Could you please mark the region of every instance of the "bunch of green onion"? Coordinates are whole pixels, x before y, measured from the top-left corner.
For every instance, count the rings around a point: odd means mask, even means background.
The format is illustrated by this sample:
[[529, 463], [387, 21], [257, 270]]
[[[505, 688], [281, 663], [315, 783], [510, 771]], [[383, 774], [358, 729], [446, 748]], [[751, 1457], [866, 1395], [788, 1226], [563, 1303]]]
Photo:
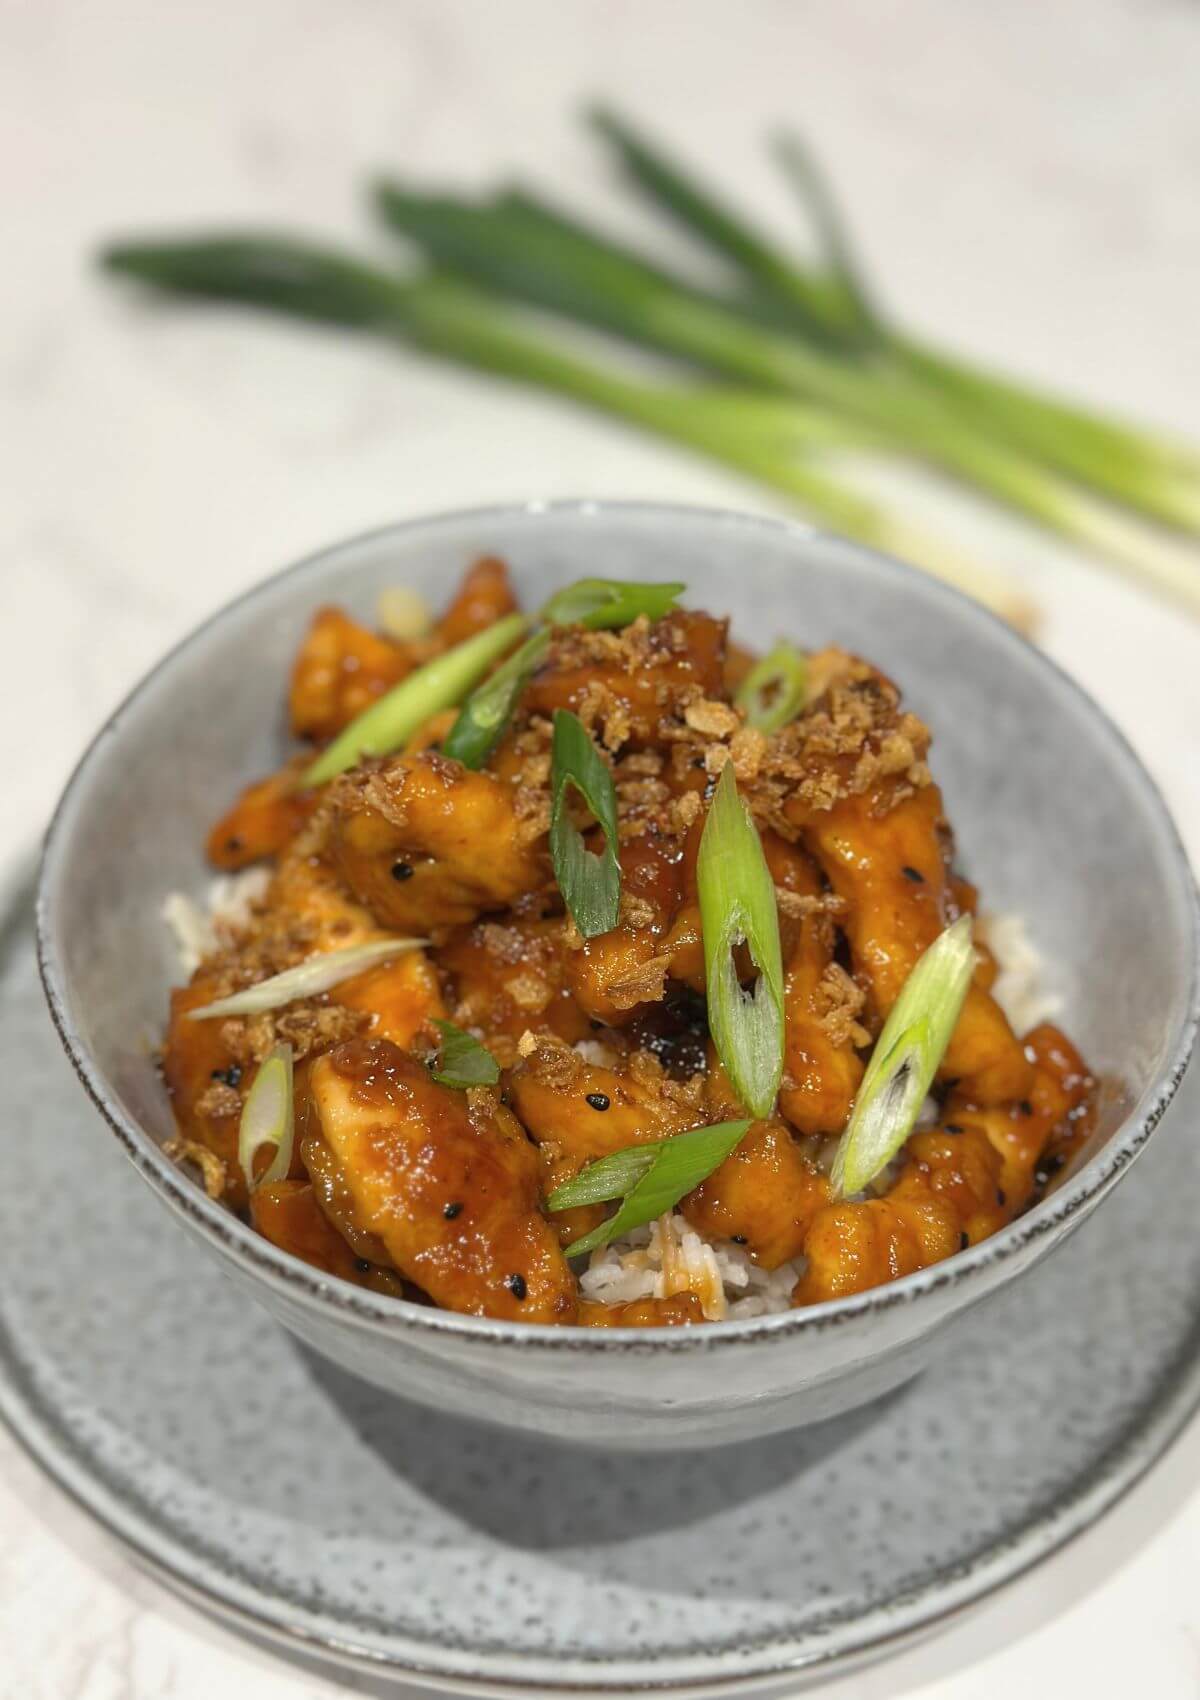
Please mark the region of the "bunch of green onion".
[[[894, 327], [865, 285], [824, 179], [794, 137], [780, 139], [774, 153], [809, 218], [820, 248], [816, 264], [801, 264], [614, 114], [595, 112], [592, 122], [635, 188], [726, 265], [726, 287], [701, 286], [517, 187], [480, 198], [431, 194], [390, 180], [377, 186], [373, 204], [383, 219], [421, 253], [424, 269], [396, 272], [306, 240], [274, 235], [210, 235], [169, 242], [121, 242], [104, 251], [103, 265], [168, 291], [248, 303], [395, 338], [481, 369], [558, 392], [699, 451], [789, 497], [821, 523], [939, 573], [1015, 618], [1024, 607], [1010, 586], [858, 489], [837, 455], [857, 451], [917, 459], [1200, 611], [1200, 564], [1189, 541], [1200, 536], [1200, 455], [1196, 450], [976, 367]], [[683, 367], [679, 377], [651, 381], [615, 347], [607, 360], [583, 352], [546, 317], [582, 323]]]

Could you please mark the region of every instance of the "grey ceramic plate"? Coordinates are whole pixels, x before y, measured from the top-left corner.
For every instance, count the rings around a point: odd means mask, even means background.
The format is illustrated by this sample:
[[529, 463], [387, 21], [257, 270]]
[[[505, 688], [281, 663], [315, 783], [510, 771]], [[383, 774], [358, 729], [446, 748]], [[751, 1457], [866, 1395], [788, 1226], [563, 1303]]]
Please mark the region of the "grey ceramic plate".
[[157, 1204], [94, 1121], [44, 1012], [23, 912], [0, 963], [0, 1070], [5, 1081], [4, 1185], [0, 1190], [0, 1410], [30, 1451], [69, 1492], [170, 1584], [271, 1637], [456, 1689], [682, 1687], [717, 1690], [751, 1686], [784, 1669], [840, 1669], [921, 1632], [1035, 1562], [1097, 1517], [1166, 1446], [1200, 1397], [1200, 1240], [1193, 1229], [1200, 1186], [1200, 1076], [1183, 1088], [1179, 1107], [1129, 1181], [1037, 1277], [976, 1312], [950, 1356], [888, 1400], [805, 1432], [723, 1450], [646, 1458], [560, 1453], [397, 1402], [309, 1354], [238, 1293]]

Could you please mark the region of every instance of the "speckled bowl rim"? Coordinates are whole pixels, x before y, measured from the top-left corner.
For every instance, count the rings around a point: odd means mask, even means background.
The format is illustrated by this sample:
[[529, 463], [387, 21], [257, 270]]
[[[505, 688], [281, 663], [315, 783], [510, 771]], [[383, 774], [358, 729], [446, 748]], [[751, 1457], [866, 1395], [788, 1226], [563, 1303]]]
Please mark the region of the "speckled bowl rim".
[[[1108, 1192], [1144, 1148], [1179, 1087], [1192, 1052], [1200, 1019], [1200, 909], [1188, 857], [1161, 794], [1122, 732], [1069, 675], [997, 617], [950, 586], [884, 555], [800, 522], [695, 505], [642, 501], [560, 500], [481, 506], [385, 524], [327, 546], [254, 585], [211, 615], [177, 644], [138, 682], [99, 729], [79, 760], [60, 798], [46, 834], [37, 891], [36, 929], [39, 970], [54, 1026], [84, 1089], [138, 1170], [159, 1195], [256, 1276], [320, 1308], [396, 1336], [431, 1333], [496, 1348], [656, 1357], [709, 1353], [855, 1325], [856, 1321], [958, 1286], [966, 1304], [982, 1298], [1002, 1281], [1009, 1261], [1088, 1209]], [[943, 1262], [863, 1293], [780, 1314], [713, 1323], [694, 1329], [587, 1329], [466, 1316], [371, 1292], [317, 1271], [273, 1245], [195, 1185], [121, 1105], [73, 1019], [66, 975], [54, 938], [55, 889], [70, 851], [75, 814], [85, 779], [119, 738], [126, 715], [193, 644], [239, 616], [286, 580], [297, 584], [367, 545], [471, 525], [501, 524], [544, 517], [601, 525], [608, 518], [695, 521], [731, 532], [774, 533], [802, 550], [815, 541], [884, 573], [915, 581], [955, 615], [985, 627], [992, 641], [1044, 670], [1079, 699], [1096, 721], [1165, 840], [1188, 922], [1189, 989], [1171, 1035], [1166, 1066], [1146, 1088], [1107, 1144], [1054, 1194], [983, 1242]]]

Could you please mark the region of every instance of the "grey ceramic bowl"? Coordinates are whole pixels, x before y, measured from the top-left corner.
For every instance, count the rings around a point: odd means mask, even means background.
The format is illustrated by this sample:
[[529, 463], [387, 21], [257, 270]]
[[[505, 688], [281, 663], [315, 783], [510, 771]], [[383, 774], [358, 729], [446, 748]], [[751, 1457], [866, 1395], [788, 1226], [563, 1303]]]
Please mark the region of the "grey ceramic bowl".
[[[250, 1295], [315, 1349], [374, 1383], [436, 1407], [577, 1442], [651, 1449], [746, 1439], [821, 1419], [877, 1396], [916, 1373], [977, 1305], [1032, 1268], [1087, 1217], [1146, 1144], [1180, 1082], [1195, 1034], [1197, 917], [1194, 886], [1184, 853], [1159, 795], [1128, 746], [1091, 701], [1038, 652], [960, 595], [891, 561], [794, 524], [690, 509], [589, 503], [473, 511], [396, 526], [335, 547], [262, 584], [204, 624], [143, 681], [98, 734], [69, 783], [48, 835], [38, 901], [42, 973], [54, 1021], [90, 1098], [150, 1187]], [[934, 731], [933, 763], [958, 834], [960, 858], [991, 908], [1023, 914], [1064, 1000], [1066, 1026], [1110, 1085], [1090, 1156], [1051, 1197], [986, 1242], [936, 1267], [849, 1299], [777, 1316], [690, 1329], [602, 1331], [524, 1326], [451, 1314], [354, 1289], [288, 1257], [205, 1196], [159, 1149], [173, 1124], [151, 1054], [177, 967], [159, 912], [165, 893], [206, 889], [200, 849], [208, 823], [240, 782], [271, 770], [284, 750], [280, 684], [314, 606], [335, 599], [368, 616], [384, 585], [407, 583], [439, 603], [467, 561], [483, 551], [506, 556], [528, 605], [577, 575], [685, 580], [690, 603], [734, 614], [738, 636], [762, 646], [784, 633], [812, 646], [834, 641], [866, 654], [896, 678]]]

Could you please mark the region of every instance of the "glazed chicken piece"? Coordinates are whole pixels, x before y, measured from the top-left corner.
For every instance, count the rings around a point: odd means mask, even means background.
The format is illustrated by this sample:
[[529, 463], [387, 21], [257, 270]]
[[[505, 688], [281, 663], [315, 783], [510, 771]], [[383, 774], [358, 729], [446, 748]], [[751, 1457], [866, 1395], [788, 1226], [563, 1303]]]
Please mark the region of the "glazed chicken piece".
[[544, 1038], [514, 1069], [511, 1078], [512, 1101], [519, 1119], [540, 1149], [547, 1193], [572, 1178], [588, 1163], [627, 1147], [668, 1137], [705, 1121], [695, 1090], [672, 1082], [651, 1056], [636, 1052], [621, 1069], [587, 1063], [572, 1047]]
[[732, 1240], [743, 1246], [755, 1261], [770, 1271], [800, 1254], [811, 1218], [829, 1197], [829, 1181], [802, 1154], [789, 1128], [779, 1120], [755, 1122], [737, 1148], [709, 1177], [683, 1199], [678, 1207], [693, 1227], [708, 1237]]
[[[938, 792], [925, 765], [929, 733], [916, 717], [901, 710], [898, 690], [882, 673], [854, 657], [832, 649], [810, 658], [810, 676], [820, 691], [801, 717], [773, 739], [769, 764], [776, 780], [784, 779], [779, 798], [768, 800], [767, 811], [782, 814], [792, 835], [798, 832], [845, 908], [838, 917], [849, 944], [853, 968], [869, 991], [869, 1009], [877, 1027], [887, 1015], [919, 956], [956, 917], [955, 882], [949, 868], [951, 837]], [[1022, 1097], [1029, 1085], [1029, 1066], [1003, 1014], [983, 986], [989, 971], [982, 964], [941, 1070], [943, 1080], [961, 1079], [977, 1101], [990, 1104]]]
[[[754, 1122], [733, 1153], [676, 1207], [702, 1235], [738, 1242], [763, 1268], [772, 1269], [800, 1254], [808, 1222], [829, 1197], [829, 1182], [801, 1150], [787, 1125], [778, 1119]], [[704, 1082], [705, 1119], [713, 1122], [747, 1119], [710, 1040]]]
[[239, 1039], [241, 1030], [219, 1020], [190, 1020], [189, 1012], [224, 994], [225, 980], [202, 965], [188, 985], [171, 990], [168, 1021], [161, 1059], [162, 1072], [180, 1137], [213, 1153], [221, 1164], [221, 1196], [238, 1209], [246, 1203], [247, 1189], [237, 1158], [240, 1115], [254, 1069], [247, 1067]]
[[505, 563], [494, 557], [482, 557], [469, 568], [453, 600], [435, 629], [439, 647], [449, 648], [486, 629], [518, 608]]
[[805, 1135], [840, 1134], [848, 1119], [864, 1069], [855, 1047], [869, 1042], [869, 1035], [858, 1022], [864, 999], [856, 984], [834, 960], [835, 928], [817, 870], [803, 851], [769, 830], [762, 834], [763, 851], [779, 896], [781, 945], [785, 971], [785, 1057], [779, 1109], [793, 1128]]
[[543, 822], [523, 818], [521, 790], [484, 772], [473, 772], [431, 750], [412, 756], [398, 757], [345, 774], [331, 786], [327, 854], [352, 893], [368, 907], [381, 926], [411, 935], [467, 923], [547, 884], [550, 874]]
[[[391, 930], [378, 927], [371, 913], [348, 894], [331, 868], [300, 846], [281, 865], [264, 900], [264, 913], [251, 942], [276, 937], [276, 953], [281, 966], [290, 966], [307, 956], [383, 940]], [[372, 1035], [408, 1047], [432, 1018], [444, 1016], [445, 1010], [436, 973], [424, 950], [409, 950], [337, 985], [327, 994], [330, 1004], [361, 1014]]]
[[310, 1182], [288, 1179], [260, 1186], [250, 1198], [251, 1220], [258, 1232], [284, 1250], [315, 1267], [357, 1285], [395, 1296], [403, 1296], [403, 1283], [393, 1270], [378, 1266], [356, 1255], [322, 1210]]
[[396, 642], [365, 628], [337, 606], [319, 608], [301, 645], [292, 670], [288, 700], [290, 724], [295, 736], [324, 741], [335, 736], [412, 669], [418, 658], [413, 646]]
[[537, 1156], [517, 1122], [493, 1094], [477, 1089], [465, 1094], [436, 1084], [420, 1062], [384, 1040], [350, 1041], [314, 1061], [309, 1076], [310, 1109], [337, 1164], [362, 1226], [381, 1241], [392, 1265], [442, 1307], [462, 1313], [536, 1322], [567, 1323], [576, 1320], [578, 1289], [554, 1233], [540, 1212]]
[[[446, 1014], [436, 974], [424, 951], [409, 951], [344, 981], [325, 995], [258, 1016], [192, 1020], [189, 1011], [299, 963], [306, 957], [387, 937], [366, 910], [350, 898], [329, 868], [299, 848], [284, 859], [249, 927], [223, 950], [200, 966], [187, 987], [174, 989], [161, 1065], [181, 1134], [212, 1151], [225, 1167], [225, 1196], [238, 1207], [246, 1202], [244, 1178], [236, 1157], [241, 1110], [262, 1058], [279, 1038], [292, 1044], [298, 1062], [362, 1030], [407, 1047], [432, 1019]], [[303, 1091], [303, 1069], [295, 1085]]]
[[793, 1292], [793, 1305], [802, 1306], [847, 1296], [905, 1275], [952, 1255], [962, 1244], [954, 1208], [922, 1186], [915, 1196], [889, 1197], [830, 1205], [816, 1214], [806, 1235], [804, 1251], [809, 1265]]
[[[289, 721], [295, 736], [320, 741], [331, 739], [423, 661], [481, 631], [517, 606], [503, 562], [485, 557], [467, 571], [456, 597], [429, 637], [402, 642], [371, 631], [338, 607], [319, 608], [305, 635], [293, 665], [288, 694]], [[247, 787], [210, 833], [205, 852], [216, 866], [232, 871], [281, 852], [310, 817], [319, 799], [318, 793], [299, 789], [299, 780], [312, 759], [306, 755]], [[426, 742], [446, 732], [454, 715], [437, 717], [439, 724]]]
[[527, 919], [514, 917], [506, 921], [480, 921], [453, 934], [438, 951], [438, 962], [451, 984], [452, 1019], [462, 1028], [480, 1034], [503, 1067], [516, 1062], [516, 1043], [526, 1031], [554, 1034], [570, 1044], [590, 1034], [590, 1022], [565, 983], [572, 956], [564, 944], [565, 919]]
[[[695, 868], [706, 815], [699, 803], [686, 831], [666, 830], [656, 821], [622, 843], [619, 853], [622, 875], [622, 907], [619, 925], [609, 933], [585, 942], [568, 963], [569, 981], [580, 1004], [592, 1018], [614, 1027], [624, 1027], [646, 1013], [646, 1006], [662, 1002], [670, 980], [703, 996], [705, 989], [704, 953]], [[664, 789], [678, 796], [681, 788], [675, 775], [665, 769]], [[702, 793], [704, 775], [699, 775], [696, 789]], [[627, 815], [636, 821], [638, 811], [635, 806]]]
[[206, 842], [205, 853], [212, 865], [227, 871], [237, 871], [266, 858], [281, 855], [315, 811], [320, 793], [299, 788], [299, 780], [310, 759], [306, 756], [293, 761], [274, 774], [246, 786], [230, 810], [215, 823]]
[[[326, 607], [315, 616], [294, 664], [289, 699], [290, 720], [295, 735], [318, 739], [332, 737], [409, 671], [413, 663], [402, 648], [358, 625], [338, 608]], [[302, 778], [313, 757], [299, 756], [274, 773], [245, 787], [229, 810], [213, 825], [206, 842], [206, 856], [215, 866], [232, 872], [266, 858], [282, 854], [313, 814], [320, 800], [320, 791], [303, 789]]]
[[987, 1139], [996, 1154], [1000, 1169], [998, 1180], [1006, 1220], [1026, 1207], [1035, 1189], [1037, 1173], [1045, 1152], [1052, 1146], [1057, 1159], [1074, 1150], [1086, 1138], [1094, 1083], [1079, 1053], [1060, 1030], [1046, 1023], [1028, 1033], [1024, 1047], [1032, 1069], [1027, 1097], [1009, 1105], [980, 1108], [972, 1104], [964, 1087], [954, 1092], [946, 1103], [946, 1123], [961, 1126]]
[[803, 1248], [809, 1265], [793, 1293], [793, 1303], [801, 1305], [847, 1296], [935, 1263], [998, 1229], [1012, 1214], [1000, 1184], [1002, 1163], [985, 1135], [950, 1121], [909, 1138], [903, 1170], [887, 1194], [877, 1198], [828, 1204], [813, 1217]]
[[569, 709], [598, 730], [607, 749], [652, 744], [664, 719], [681, 718], [685, 707], [698, 695], [717, 698], [722, 692], [727, 622], [681, 609], [652, 624], [642, 619], [621, 633], [568, 628], [558, 636], [543, 667], [535, 674], [522, 700], [528, 712], [550, 717], [556, 709]]
[[676, 841], [653, 832], [629, 839], [620, 846], [619, 858], [622, 874], [622, 918], [617, 928], [584, 942], [566, 958], [566, 983], [585, 1015], [615, 1028], [627, 1024], [639, 1005], [663, 999], [666, 977], [672, 966], [672, 949], [665, 943], [682, 896], [682, 853]]
[[807, 1304], [860, 1291], [922, 1268], [990, 1235], [1025, 1208], [1034, 1189], [1038, 1160], [1049, 1142], [1062, 1130], [1070, 1130], [1085, 1118], [1093, 1083], [1072, 1045], [1053, 1027], [1041, 1027], [1029, 1036], [1030, 1097], [1013, 1105], [978, 1109], [952, 1095], [939, 1128], [917, 1133], [908, 1140], [903, 1168], [888, 1194], [879, 1198], [830, 1204], [815, 1215], [803, 1245], [809, 1268], [795, 1289], [794, 1303]]
[[[945, 851], [945, 831], [940, 792], [930, 783], [890, 805], [874, 791], [844, 799], [828, 811], [815, 814], [805, 830], [806, 841], [845, 907], [843, 922], [855, 967], [868, 983], [876, 1018], [886, 1018], [918, 958], [954, 918]], [[1001, 1009], [978, 981], [971, 987], [938, 1077], [959, 1080], [974, 1100], [989, 1105], [1022, 1097], [1029, 1088], [1030, 1067]]]
[[[308, 954], [381, 936], [368, 914], [344, 895], [329, 872], [302, 855], [286, 857], [250, 925], [198, 968], [187, 986], [173, 990], [162, 1058], [163, 1075], [181, 1134], [213, 1152], [225, 1167], [225, 1197], [237, 1207], [246, 1203], [246, 1184], [236, 1157], [241, 1109], [260, 1062], [276, 1041], [276, 1016], [191, 1019], [191, 1011], [295, 965]], [[322, 1016], [331, 1043], [347, 1036], [347, 1023], [337, 1024], [327, 1013]], [[284, 1022], [313, 1006], [295, 1005], [276, 1014]]]

